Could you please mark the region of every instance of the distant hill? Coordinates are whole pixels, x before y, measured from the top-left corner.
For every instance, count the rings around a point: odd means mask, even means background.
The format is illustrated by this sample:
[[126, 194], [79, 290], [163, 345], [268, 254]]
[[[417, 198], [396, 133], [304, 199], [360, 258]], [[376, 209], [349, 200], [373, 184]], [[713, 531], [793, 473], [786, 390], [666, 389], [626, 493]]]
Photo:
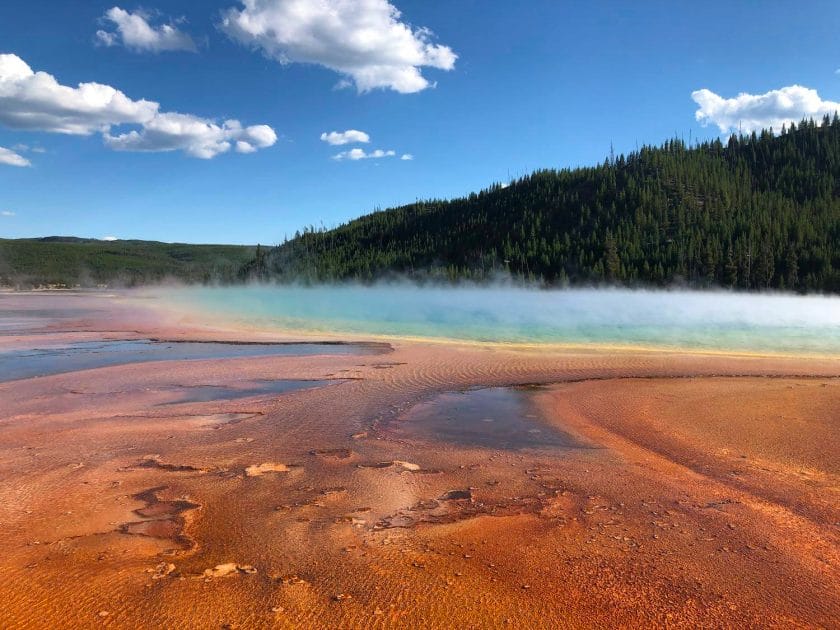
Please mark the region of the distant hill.
[[367, 281], [396, 274], [416, 278], [485, 279], [501, 273], [552, 284], [682, 285], [840, 292], [840, 118], [806, 121], [783, 130], [778, 136], [769, 130], [756, 134], [706, 142], [688, 148], [680, 139], [609, 159], [594, 167], [538, 171], [506, 186], [496, 185], [479, 193], [452, 200], [430, 200], [372, 213], [331, 230], [306, 229], [293, 239], [253, 259], [243, 271], [253, 277], [317, 281], [348, 279]]
[[172, 279], [190, 283], [217, 281], [230, 282], [237, 280], [243, 265], [255, 257], [256, 248], [251, 246], [182, 244], [135, 240], [122, 240], [108, 241], [59, 236], [52, 236], [36, 239], [0, 239], [0, 285], [21, 287], [44, 286], [131, 286]]

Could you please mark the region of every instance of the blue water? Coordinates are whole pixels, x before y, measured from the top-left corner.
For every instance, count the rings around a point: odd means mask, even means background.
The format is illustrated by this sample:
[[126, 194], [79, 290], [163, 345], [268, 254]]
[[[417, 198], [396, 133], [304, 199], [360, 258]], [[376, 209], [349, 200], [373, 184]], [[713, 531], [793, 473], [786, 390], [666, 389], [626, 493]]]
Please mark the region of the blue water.
[[0, 382], [124, 364], [155, 361], [215, 359], [266, 356], [308, 356], [324, 354], [336, 355], [359, 354], [363, 355], [380, 353], [384, 350], [378, 347], [338, 344], [246, 344], [203, 342], [170, 342], [141, 339], [136, 340], [81, 342], [21, 350], [0, 351]]
[[407, 285], [290, 287], [262, 286], [227, 288], [194, 288], [158, 290], [153, 297], [165, 304], [244, 325], [268, 329], [412, 337], [510, 343], [587, 344], [732, 351], [840, 355], [840, 297], [718, 292], [605, 290], [546, 290], [504, 287], [419, 288]]
[[312, 380], [281, 379], [277, 380], [261, 380], [252, 382], [243, 386], [196, 385], [172, 388], [179, 393], [178, 398], [169, 402], [161, 403], [157, 406], [168, 406], [186, 403], [225, 401], [262, 396], [273, 396], [291, 392], [320, 387], [337, 382], [326, 380]]

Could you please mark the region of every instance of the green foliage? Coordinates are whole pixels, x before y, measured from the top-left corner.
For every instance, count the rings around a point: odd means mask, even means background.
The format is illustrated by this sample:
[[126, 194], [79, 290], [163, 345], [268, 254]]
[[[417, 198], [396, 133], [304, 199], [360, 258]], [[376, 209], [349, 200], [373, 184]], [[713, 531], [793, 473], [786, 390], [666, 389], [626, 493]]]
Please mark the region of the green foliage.
[[171, 279], [188, 283], [231, 282], [238, 281], [241, 268], [254, 256], [254, 248], [249, 246], [175, 244], [133, 240], [104, 241], [66, 237], [48, 237], [40, 239], [0, 239], [0, 285], [25, 287], [46, 285], [67, 286], [131, 286]]
[[691, 147], [676, 139], [586, 168], [538, 171], [506, 186], [496, 185], [479, 193], [451, 201], [429, 200], [370, 214], [331, 230], [306, 229], [259, 259], [259, 277], [315, 281], [346, 279], [371, 281], [393, 273], [418, 278], [485, 280], [500, 272], [553, 285], [610, 283], [626, 285], [661, 285], [722, 286], [746, 289], [782, 288], [804, 291], [840, 292], [840, 118], [817, 123], [807, 120], [776, 135], [769, 131], [729, 139], [727, 145], [716, 139]]

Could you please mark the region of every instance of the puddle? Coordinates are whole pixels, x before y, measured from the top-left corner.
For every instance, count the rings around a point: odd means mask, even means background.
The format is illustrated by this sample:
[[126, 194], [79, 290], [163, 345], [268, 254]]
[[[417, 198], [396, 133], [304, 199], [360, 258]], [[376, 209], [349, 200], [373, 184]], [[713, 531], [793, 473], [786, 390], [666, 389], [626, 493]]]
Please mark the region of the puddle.
[[491, 388], [443, 394], [430, 401], [417, 405], [386, 428], [387, 432], [397, 438], [440, 441], [460, 445], [512, 450], [534, 448], [586, 448], [584, 444], [569, 434], [540, 421], [538, 411], [531, 398], [536, 388], [532, 387], [514, 387], [510, 388]]
[[157, 405], [164, 406], [188, 403], [193, 403], [234, 400], [265, 395], [277, 395], [297, 391], [321, 387], [331, 383], [340, 382], [337, 380], [288, 380], [255, 381], [244, 387], [239, 387], [204, 385], [174, 388], [169, 391], [175, 391], [182, 394], [175, 400]]
[[132, 496], [136, 499], [147, 504], [133, 512], [143, 520], [124, 523], [119, 528], [123, 533], [172, 540], [185, 549], [192, 548], [193, 542], [183, 532], [185, 522], [182, 513], [201, 507], [197, 504], [183, 499], [168, 500], [160, 499], [157, 493], [167, 488], [160, 486], [145, 491]]
[[382, 354], [390, 348], [384, 344], [302, 343], [235, 343], [213, 342], [175, 342], [147, 340], [80, 342], [66, 345], [27, 350], [0, 351], [0, 382], [124, 364], [167, 360], [171, 361], [272, 356], [358, 355]]

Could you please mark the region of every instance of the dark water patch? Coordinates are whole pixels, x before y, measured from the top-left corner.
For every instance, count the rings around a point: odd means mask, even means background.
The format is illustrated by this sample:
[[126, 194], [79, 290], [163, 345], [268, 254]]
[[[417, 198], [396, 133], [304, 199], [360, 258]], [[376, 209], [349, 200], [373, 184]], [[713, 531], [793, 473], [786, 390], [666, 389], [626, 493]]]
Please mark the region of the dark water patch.
[[200, 507], [200, 505], [183, 499], [169, 500], [160, 499], [159, 493], [167, 488], [159, 486], [137, 494], [131, 498], [144, 502], [145, 506], [133, 511], [142, 520], [124, 523], [119, 528], [123, 533], [171, 540], [184, 549], [191, 549], [195, 543], [183, 532], [186, 522], [182, 514], [186, 512]]
[[505, 388], [491, 388], [443, 394], [428, 402], [417, 405], [386, 427], [386, 431], [400, 438], [440, 441], [459, 445], [508, 450], [550, 448], [587, 448], [584, 444], [571, 435], [540, 420], [540, 414], [531, 397], [538, 387], [509, 387]]
[[501, 517], [525, 514], [541, 514], [545, 508], [551, 505], [554, 497], [542, 496], [518, 497], [509, 501], [443, 500], [436, 501], [432, 499], [422, 500], [411, 506], [381, 519], [374, 524], [373, 529], [408, 529], [423, 525], [434, 525], [452, 523], [484, 516], [497, 516]]
[[164, 406], [187, 403], [235, 400], [245, 398], [268, 395], [278, 395], [296, 391], [317, 388], [339, 381], [333, 380], [288, 380], [255, 381], [246, 387], [238, 387], [207, 385], [178, 387], [173, 390], [182, 393], [178, 399], [159, 405]]
[[468, 489], [464, 490], [455, 490], [449, 491], [442, 495], [439, 499], [441, 501], [449, 501], [468, 500], [472, 500], [472, 492]]
[[[393, 348], [389, 343], [383, 342], [359, 341], [350, 342], [344, 341], [282, 341], [220, 340], [191, 340], [177, 339], [151, 338], [147, 340], [156, 343], [218, 345], [229, 346], [290, 347], [296, 349], [290, 354], [299, 355], [332, 354], [341, 355], [378, 355], [392, 352]], [[330, 348], [330, 352], [324, 352], [323, 348]], [[305, 349], [311, 346], [311, 350]]]
[[149, 456], [140, 461], [136, 466], [139, 468], [149, 468], [163, 470], [171, 472], [207, 472], [207, 469], [203, 468], [199, 468], [189, 465], [175, 464], [164, 462], [157, 456]]
[[60, 346], [0, 352], [0, 382], [126, 364], [155, 361], [172, 361], [253, 357], [336, 355], [356, 355], [377, 354], [388, 351], [390, 347], [384, 344], [309, 343], [268, 343], [196, 341], [165, 341], [144, 339], [138, 340], [79, 342]]

